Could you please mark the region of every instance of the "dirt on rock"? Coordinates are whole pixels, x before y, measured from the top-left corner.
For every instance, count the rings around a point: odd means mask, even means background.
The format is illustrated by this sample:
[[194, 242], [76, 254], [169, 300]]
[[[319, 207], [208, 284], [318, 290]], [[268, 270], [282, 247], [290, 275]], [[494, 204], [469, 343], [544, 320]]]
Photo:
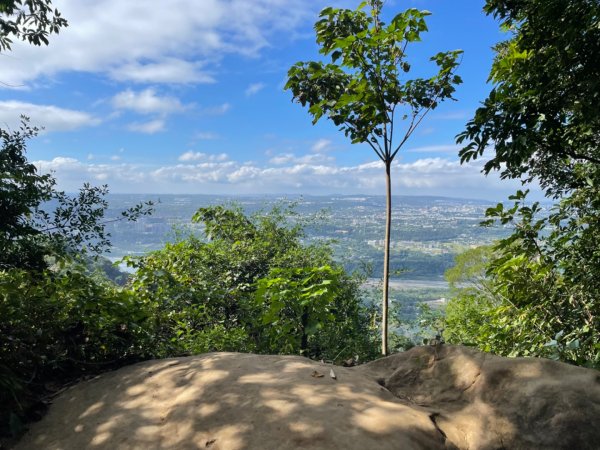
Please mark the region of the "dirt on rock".
[[230, 353], [213, 353], [190, 357], [150, 361], [132, 365], [71, 387], [55, 399], [48, 413], [39, 423], [34, 423], [15, 449], [79, 450], [84, 449], [227, 449], [345, 449], [600, 449], [600, 372], [542, 359], [526, 358], [502, 358], [462, 347], [441, 345], [420, 347], [357, 367], [338, 367], [295, 356], [272, 356]]

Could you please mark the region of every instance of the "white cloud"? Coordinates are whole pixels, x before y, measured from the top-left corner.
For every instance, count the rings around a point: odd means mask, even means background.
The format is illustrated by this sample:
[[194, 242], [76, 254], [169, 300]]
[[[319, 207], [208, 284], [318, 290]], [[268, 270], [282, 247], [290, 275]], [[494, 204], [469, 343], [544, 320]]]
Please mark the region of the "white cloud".
[[147, 174], [144, 169], [134, 165], [121, 163], [97, 164], [86, 162], [82, 162], [74, 158], [62, 157], [57, 157], [49, 161], [32, 161], [40, 171], [46, 173], [53, 172], [58, 181], [61, 188], [70, 191], [75, 191], [80, 188], [83, 183], [95, 180], [102, 183], [107, 182], [111, 185], [111, 188], [115, 186], [142, 185], [147, 179]]
[[158, 96], [153, 88], [149, 88], [138, 92], [129, 89], [121, 92], [115, 95], [111, 101], [112, 105], [117, 109], [128, 110], [143, 114], [160, 114], [164, 115], [176, 112], [180, 112], [186, 109], [177, 98], [168, 96]]
[[215, 83], [213, 75], [200, 71], [204, 64], [191, 62], [174, 58], [165, 58], [159, 61], [150, 63], [142, 63], [135, 61], [110, 70], [109, 74], [111, 78], [120, 81], [132, 81], [140, 83]]
[[191, 161], [224, 161], [228, 159], [228, 155], [224, 153], [216, 154], [209, 154], [198, 152], [188, 151], [179, 156], [178, 160], [186, 162]]
[[42, 105], [10, 100], [8, 101], [0, 101], [0, 123], [12, 129], [17, 129], [20, 125], [20, 114], [28, 116], [31, 119], [30, 124], [38, 127], [44, 127], [45, 131], [67, 131], [89, 126], [94, 126], [100, 124], [101, 120], [87, 113], [80, 111], [62, 108], [50, 105]]
[[333, 162], [335, 158], [321, 154], [310, 154], [301, 156], [297, 156], [291, 153], [282, 153], [284, 154], [279, 154], [270, 159], [268, 163], [278, 166], [288, 164], [316, 164], [326, 162]]
[[311, 150], [312, 151], [316, 153], [320, 153], [321, 152], [326, 151], [331, 148], [332, 141], [328, 139], [319, 139], [312, 145]]
[[111, 161], [118, 161], [122, 159], [121, 156], [116, 155], [112, 155], [110, 158]]
[[83, 165], [78, 160], [74, 158], [64, 157], [57, 157], [50, 161], [38, 161], [33, 163], [43, 171], [51, 171], [61, 169], [69, 169], [78, 167]]
[[288, 153], [284, 153], [286, 154], [280, 154], [276, 156], [275, 156], [269, 160], [269, 163], [275, 165], [282, 165], [292, 163], [295, 158], [294, 154]]
[[[55, 158], [50, 161], [38, 161], [34, 163], [43, 170], [54, 170], [60, 187], [66, 190], [74, 190], [85, 181], [95, 180], [110, 184], [112, 192], [197, 193], [242, 194], [289, 193], [320, 194], [374, 194], [383, 195], [385, 191], [384, 165], [379, 161], [353, 165], [338, 165], [331, 159], [301, 161], [303, 157], [292, 156], [286, 163], [277, 164], [270, 162], [263, 164], [231, 160], [225, 156], [186, 152], [180, 156], [180, 163], [161, 166], [146, 166], [121, 163], [99, 164], [91, 162], [82, 162], [72, 158]], [[458, 161], [441, 158], [424, 158], [409, 163], [395, 162], [392, 168], [392, 188], [395, 195], [437, 195], [455, 197], [501, 200], [520, 187], [518, 182], [500, 181], [497, 175], [485, 177], [480, 173], [482, 163], [478, 161], [474, 164], [460, 165]]]
[[166, 129], [165, 125], [165, 121], [162, 119], [157, 119], [146, 122], [135, 122], [128, 125], [127, 127], [130, 131], [139, 132], [147, 134], [154, 134], [158, 132], [164, 131]]
[[403, 151], [414, 153], [446, 153], [450, 152], [455, 154], [459, 154], [458, 153], [461, 147], [455, 144], [451, 144], [447, 145], [436, 145], [408, 148]]
[[196, 164], [181, 164], [173, 166], [164, 166], [150, 172], [150, 175], [156, 184], [164, 183], [193, 185], [195, 184], [207, 186], [227, 182], [227, 176], [236, 170], [237, 164], [231, 161], [224, 162], [204, 162]]
[[75, 71], [99, 73], [121, 81], [180, 83], [212, 82], [214, 77], [210, 67], [216, 68], [223, 57], [229, 54], [256, 56], [274, 36], [292, 37], [301, 25], [311, 22], [317, 9], [324, 5], [303, 0], [173, 0], [169, 1], [151, 0], [143, 2], [116, 0], [97, 0], [92, 2], [77, 0], [62, 0], [55, 5], [69, 21], [69, 27], [50, 37], [50, 49], [14, 42], [11, 58], [2, 58], [2, 82], [9, 85], [28, 84], [41, 77], [52, 77], [62, 72]]
[[256, 94], [260, 91], [266, 86], [264, 83], [258, 82], [259, 83], [254, 83], [249, 85], [245, 91], [245, 95], [247, 96], [251, 96]]

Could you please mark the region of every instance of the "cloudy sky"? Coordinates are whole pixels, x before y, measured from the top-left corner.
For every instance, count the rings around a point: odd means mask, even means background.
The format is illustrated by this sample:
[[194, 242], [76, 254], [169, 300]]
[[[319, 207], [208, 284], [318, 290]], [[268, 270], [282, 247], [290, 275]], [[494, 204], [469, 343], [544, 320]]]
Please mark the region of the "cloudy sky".
[[[1, 54], [0, 89], [0, 126], [15, 128], [20, 114], [29, 115], [33, 123], [46, 129], [29, 145], [29, 156], [43, 171], [53, 170], [62, 189], [73, 191], [85, 181], [110, 185], [111, 192], [132, 193], [271, 194], [294, 193], [317, 194], [344, 193], [384, 194], [383, 167], [369, 146], [353, 145], [330, 122], [313, 125], [307, 111], [292, 102], [290, 93], [283, 90], [288, 68], [297, 61], [319, 58], [312, 28], [320, 9], [329, 5], [355, 7], [359, 0], [172, 0], [168, 1], [78, 0], [54, 0], [53, 4], [69, 22], [70, 26], [51, 38], [50, 46], [39, 48], [16, 43], [10, 53]], [[420, 76], [434, 71], [427, 58], [438, 51], [460, 49], [465, 51], [459, 72], [465, 81], [456, 94], [459, 101], [443, 104], [425, 120], [397, 158], [393, 173], [393, 193], [408, 195], [443, 195], [500, 200], [519, 185], [480, 175], [480, 164], [460, 166], [454, 139], [491, 87], [485, 83], [493, 55], [491, 47], [502, 38], [496, 22], [482, 13], [483, 0], [387, 0], [385, 9], [388, 17], [410, 6], [430, 10], [429, 33], [408, 52]]]

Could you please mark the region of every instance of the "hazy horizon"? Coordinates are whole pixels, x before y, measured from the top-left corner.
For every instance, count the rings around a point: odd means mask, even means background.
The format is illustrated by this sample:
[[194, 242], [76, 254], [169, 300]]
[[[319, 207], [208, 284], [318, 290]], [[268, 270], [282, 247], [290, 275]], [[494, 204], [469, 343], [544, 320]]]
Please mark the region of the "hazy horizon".
[[[233, 198], [237, 197], [244, 198], [301, 198], [305, 197], [309, 198], [314, 197], [338, 197], [353, 198], [360, 197], [385, 199], [385, 194], [369, 193], [310, 193], [306, 194], [302, 193], [263, 193], [259, 194], [245, 193], [232, 194], [214, 193], [165, 192], [161, 193], [157, 192], [146, 192], [142, 193], [132, 192], [114, 192], [110, 191], [108, 196], [114, 196], [119, 195], [128, 196], [195, 196], [218, 197]], [[489, 203], [504, 202], [508, 201], [507, 197], [501, 198], [488, 198], [444, 195], [416, 194], [393, 194], [392, 201], [405, 198], [440, 199], [459, 200], [483, 203]], [[553, 203], [538, 192], [532, 192], [530, 200], [537, 201]], [[66, 191], [70, 194], [74, 194], [76, 191]]]

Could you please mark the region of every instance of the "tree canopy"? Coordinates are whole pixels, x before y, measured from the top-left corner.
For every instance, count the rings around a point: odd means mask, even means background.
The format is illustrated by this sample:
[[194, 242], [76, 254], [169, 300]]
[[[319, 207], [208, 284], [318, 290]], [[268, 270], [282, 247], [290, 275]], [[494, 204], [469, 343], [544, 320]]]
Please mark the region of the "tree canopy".
[[[382, 161], [392, 160], [426, 114], [444, 100], [452, 98], [455, 85], [462, 81], [455, 73], [461, 51], [440, 52], [430, 59], [438, 66], [438, 73], [429, 78], [406, 79], [411, 69], [407, 52], [409, 45], [421, 41], [421, 33], [428, 31], [425, 19], [431, 13], [412, 8], [398, 14], [386, 25], [380, 17], [383, 1], [361, 2], [357, 10], [326, 8], [320, 13], [320, 19], [315, 25], [317, 43], [321, 46], [320, 53], [330, 58], [329, 64], [320, 61], [298, 62], [289, 70], [286, 88], [291, 90], [295, 100], [303, 106], [307, 106], [315, 124], [323, 115], [331, 120], [355, 143], [368, 143]], [[407, 120], [407, 125], [403, 129], [398, 122], [394, 130], [394, 120]], [[370, 10], [363, 10], [369, 4]]]
[[166, 355], [183, 352], [194, 353], [219, 350], [301, 354], [316, 358], [336, 359], [358, 355], [367, 359], [373, 350], [370, 330], [369, 309], [359, 304], [359, 279], [349, 276], [333, 261], [330, 249], [325, 245], [305, 245], [301, 244], [302, 228], [289, 222], [289, 210], [277, 207], [269, 212], [246, 216], [239, 208], [216, 206], [199, 209], [193, 221], [203, 224], [208, 242], [191, 236], [141, 258], [129, 261], [137, 269], [132, 279], [132, 289], [136, 296], [154, 306], [158, 327], [156, 349]]
[[[448, 307], [450, 335], [476, 343], [484, 349], [504, 354], [546, 356], [577, 364], [600, 366], [600, 258], [597, 250], [600, 244], [600, 4], [593, 0], [520, 0], [487, 0], [485, 11], [500, 19], [512, 38], [496, 46], [496, 57], [489, 77], [495, 86], [457, 141], [468, 144], [460, 151], [462, 162], [488, 156], [483, 172], [498, 170], [503, 178], [520, 178], [525, 184], [538, 182], [555, 204], [549, 208], [540, 203], [527, 201], [527, 190], [518, 192], [509, 198], [513, 205], [500, 204], [488, 210], [485, 225], [496, 223], [513, 227], [513, 233], [496, 244], [486, 263], [486, 290], [470, 291], [460, 290]], [[479, 305], [486, 320], [478, 322], [473, 305]], [[454, 311], [471, 312], [462, 315]]]
[[501, 20], [503, 29], [510, 33], [511, 38], [497, 45], [495, 58], [489, 77], [494, 87], [464, 131], [458, 137], [458, 142], [468, 143], [460, 153], [463, 162], [486, 155], [485, 174], [497, 169], [503, 178], [520, 178], [528, 182], [536, 180], [553, 196], [582, 186], [590, 177], [597, 178], [596, 169], [600, 162], [600, 3], [594, 0], [489, 0], [484, 8], [486, 12]]
[[67, 20], [62, 17], [60, 12], [56, 9], [52, 9], [50, 0], [0, 0], [0, 51], [10, 50], [13, 43], [13, 39], [18, 39], [39, 46], [43, 44], [48, 45], [49, 41], [48, 39], [49, 35], [58, 33], [60, 29], [68, 26]]

